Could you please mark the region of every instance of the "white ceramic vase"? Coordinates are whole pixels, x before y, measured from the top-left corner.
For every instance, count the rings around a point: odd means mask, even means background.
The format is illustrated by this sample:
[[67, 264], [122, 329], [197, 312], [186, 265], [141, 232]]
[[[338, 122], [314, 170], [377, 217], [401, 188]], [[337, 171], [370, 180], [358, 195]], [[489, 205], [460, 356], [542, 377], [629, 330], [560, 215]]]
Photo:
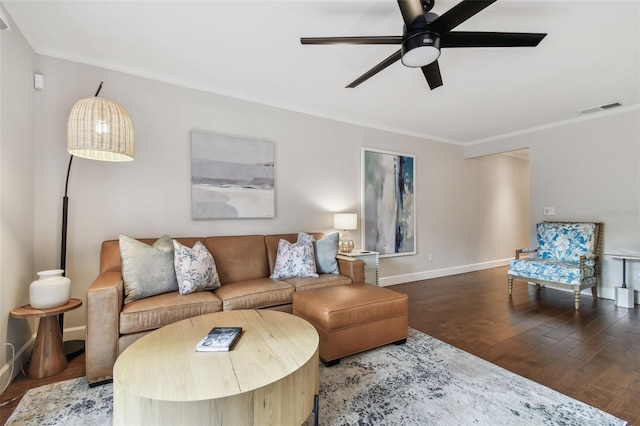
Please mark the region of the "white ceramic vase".
[[63, 270], [59, 269], [51, 270], [41, 271], [37, 273], [39, 278], [30, 284], [30, 305], [36, 309], [46, 309], [61, 306], [67, 303], [70, 299], [70, 279], [66, 277], [62, 276]]

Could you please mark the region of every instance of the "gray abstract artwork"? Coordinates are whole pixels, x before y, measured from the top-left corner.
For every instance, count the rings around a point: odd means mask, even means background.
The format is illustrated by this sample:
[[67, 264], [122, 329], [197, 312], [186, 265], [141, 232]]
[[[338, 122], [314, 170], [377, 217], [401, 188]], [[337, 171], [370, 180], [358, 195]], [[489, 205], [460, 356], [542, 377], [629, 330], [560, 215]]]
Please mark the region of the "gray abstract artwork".
[[363, 148], [362, 154], [363, 212], [363, 245], [365, 249], [379, 252], [381, 257], [415, 254], [415, 223], [414, 156]]
[[192, 219], [273, 218], [275, 209], [274, 164], [273, 144], [267, 141], [241, 138], [195, 131], [191, 131], [192, 156], [191, 161], [191, 189]]

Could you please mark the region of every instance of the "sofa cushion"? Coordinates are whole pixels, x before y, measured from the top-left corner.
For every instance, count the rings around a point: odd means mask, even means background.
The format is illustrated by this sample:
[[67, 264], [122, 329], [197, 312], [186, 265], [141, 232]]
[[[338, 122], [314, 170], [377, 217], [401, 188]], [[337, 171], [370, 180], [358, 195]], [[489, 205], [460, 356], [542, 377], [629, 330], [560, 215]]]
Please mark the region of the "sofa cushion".
[[304, 277], [300, 278], [286, 278], [284, 281], [293, 285], [296, 289], [296, 291], [300, 291], [331, 286], [351, 284], [352, 280], [348, 277], [340, 275], [330, 274], [320, 274], [317, 278]]
[[[100, 273], [112, 271], [121, 271], [122, 267], [119, 243], [119, 239], [114, 240], [107, 240], [102, 243], [100, 254]], [[174, 239], [191, 248], [197, 241], [204, 241], [204, 238], [194, 237], [179, 237]], [[158, 239], [155, 238], [135, 238], [139, 241], [151, 245]]]
[[341, 329], [397, 316], [407, 316], [408, 308], [408, 295], [370, 284], [357, 284], [331, 287], [300, 292], [296, 292], [293, 297], [293, 310], [295, 315], [301, 316], [316, 326], [328, 331]]
[[311, 241], [313, 245], [317, 272], [320, 274], [340, 274], [338, 263], [336, 257], [339, 251], [339, 233], [335, 232], [317, 240], [313, 236], [303, 232], [299, 232], [297, 241]]
[[310, 240], [293, 243], [283, 239], [279, 243], [275, 267], [273, 272], [270, 277], [274, 279], [282, 279], [296, 277], [318, 277], [316, 270], [316, 266], [313, 245]]
[[264, 308], [286, 304], [290, 304], [295, 290], [294, 286], [288, 283], [267, 278], [248, 280], [223, 285], [214, 291], [217, 297], [221, 299], [223, 304], [223, 310], [249, 309]]
[[222, 302], [216, 295], [209, 291], [194, 293], [182, 296], [176, 291], [130, 302], [123, 307], [120, 313], [120, 334], [129, 334], [156, 329], [180, 320], [214, 312], [222, 311]]
[[168, 292], [177, 291], [178, 287], [174, 267], [174, 250], [171, 238], [167, 234], [154, 242], [151, 246], [137, 240], [121, 235], [119, 239], [125, 297], [124, 303], [126, 304], [136, 300]]
[[581, 256], [595, 253], [595, 237], [596, 223], [566, 223], [544, 222], [538, 223], [536, 227], [538, 243], [538, 256], [545, 259], [553, 259], [568, 262], [578, 263]]
[[215, 263], [213, 257], [202, 243], [198, 241], [194, 244], [193, 248], [186, 247], [173, 239], [174, 251], [174, 265], [180, 294], [185, 295], [199, 291], [212, 290], [220, 286], [220, 282]]
[[574, 284], [589, 283], [596, 280], [594, 266], [585, 266], [584, 271], [580, 268], [579, 263], [566, 262], [550, 259], [544, 259], [532, 258], [530, 259], [522, 259], [510, 261], [508, 270], [508, 274], [521, 277], [543, 280], [567, 284]]
[[265, 249], [264, 236], [260, 235], [248, 235], [246, 236], [231, 236], [211, 237], [205, 238], [205, 245], [214, 258], [221, 283], [223, 286], [228, 283], [234, 283], [240, 281], [262, 278], [267, 278], [270, 272]]

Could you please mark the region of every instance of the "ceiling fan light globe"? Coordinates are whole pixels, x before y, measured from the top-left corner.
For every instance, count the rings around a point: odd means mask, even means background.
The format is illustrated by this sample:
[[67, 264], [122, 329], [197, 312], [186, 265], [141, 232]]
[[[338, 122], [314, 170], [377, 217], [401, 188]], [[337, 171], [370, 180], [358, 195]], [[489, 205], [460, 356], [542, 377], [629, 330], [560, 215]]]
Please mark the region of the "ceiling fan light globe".
[[408, 67], [422, 67], [430, 64], [436, 61], [440, 57], [439, 38], [436, 34], [428, 33], [423, 33], [421, 34], [417, 34], [405, 40], [401, 47], [401, 60], [403, 64]]
[[436, 61], [440, 55], [440, 50], [432, 46], [423, 46], [412, 49], [402, 56], [402, 62], [405, 66], [419, 68], [430, 64]]

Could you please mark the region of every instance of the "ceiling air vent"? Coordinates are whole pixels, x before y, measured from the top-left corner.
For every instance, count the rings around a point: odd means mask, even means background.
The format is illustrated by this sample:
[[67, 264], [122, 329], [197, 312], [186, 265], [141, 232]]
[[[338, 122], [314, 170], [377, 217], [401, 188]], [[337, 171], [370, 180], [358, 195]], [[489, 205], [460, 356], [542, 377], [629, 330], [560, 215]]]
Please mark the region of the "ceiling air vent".
[[622, 106], [622, 104], [618, 102], [614, 102], [614, 103], [607, 104], [599, 106], [581, 110], [577, 111], [582, 114], [587, 114], [591, 113], [604, 111], [610, 109]]

